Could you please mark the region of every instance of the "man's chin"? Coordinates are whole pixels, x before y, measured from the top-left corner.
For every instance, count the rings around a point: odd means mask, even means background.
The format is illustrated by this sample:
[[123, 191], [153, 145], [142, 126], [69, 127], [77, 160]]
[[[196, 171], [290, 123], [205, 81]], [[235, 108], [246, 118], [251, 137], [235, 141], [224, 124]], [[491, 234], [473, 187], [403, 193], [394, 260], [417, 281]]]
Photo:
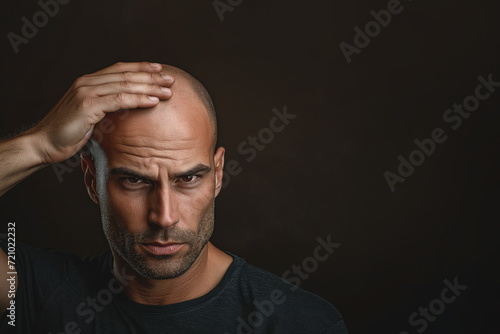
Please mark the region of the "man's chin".
[[[149, 279], [160, 280], [171, 279], [179, 277], [185, 273], [190, 269], [192, 264], [186, 265], [181, 264], [183, 263], [170, 263], [168, 264], [159, 260], [145, 261], [146, 266], [138, 268], [138, 273], [142, 276]], [[169, 267], [164, 267], [166, 265]]]
[[[137, 273], [145, 278], [150, 279], [162, 280], [175, 278], [180, 276], [190, 269], [194, 261], [191, 263], [187, 263], [188, 260], [185, 252], [177, 252], [173, 254], [165, 255], [156, 255], [146, 251], [141, 250], [134, 255], [135, 261], [131, 261], [129, 262]], [[186, 251], [188, 250], [186, 246]]]

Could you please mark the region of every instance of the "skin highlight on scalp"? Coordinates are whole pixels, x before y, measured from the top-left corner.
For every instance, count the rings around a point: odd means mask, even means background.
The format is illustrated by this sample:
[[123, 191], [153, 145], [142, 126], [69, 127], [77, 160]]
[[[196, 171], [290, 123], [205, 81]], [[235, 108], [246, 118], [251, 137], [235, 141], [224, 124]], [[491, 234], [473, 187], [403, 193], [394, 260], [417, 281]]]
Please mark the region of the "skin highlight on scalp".
[[205, 107], [210, 117], [212, 124], [214, 133], [214, 147], [217, 140], [217, 121], [216, 114], [213, 102], [211, 97], [207, 90], [201, 82], [185, 71], [177, 67], [163, 64], [163, 71], [168, 74], [172, 75], [176, 80], [172, 88], [175, 93], [175, 86], [178, 82], [182, 85], [187, 83], [194, 92], [197, 97], [198, 97]]

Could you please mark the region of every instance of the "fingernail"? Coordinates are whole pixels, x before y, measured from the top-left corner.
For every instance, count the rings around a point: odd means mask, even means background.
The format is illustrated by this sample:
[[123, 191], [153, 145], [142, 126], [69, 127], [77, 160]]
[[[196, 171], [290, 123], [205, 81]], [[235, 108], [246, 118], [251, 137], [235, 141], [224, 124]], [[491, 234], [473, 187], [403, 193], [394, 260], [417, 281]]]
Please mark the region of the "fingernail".
[[159, 69], [162, 68], [162, 65], [158, 63], [150, 63], [152, 67]]
[[154, 96], [148, 96], [148, 97], [151, 101], [158, 102], [159, 100], [159, 98]]
[[171, 81], [169, 80], [173, 80], [173, 77], [171, 75], [165, 74], [163, 74], [161, 75], [163, 79]]
[[161, 87], [161, 90], [166, 93], [170, 93], [171, 91], [169, 88], [165, 87]]

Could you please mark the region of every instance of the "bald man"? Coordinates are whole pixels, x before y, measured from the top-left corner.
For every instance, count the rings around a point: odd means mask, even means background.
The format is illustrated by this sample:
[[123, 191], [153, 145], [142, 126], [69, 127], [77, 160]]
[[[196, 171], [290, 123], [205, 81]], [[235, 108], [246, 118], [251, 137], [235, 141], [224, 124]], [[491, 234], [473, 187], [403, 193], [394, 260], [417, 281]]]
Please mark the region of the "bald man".
[[[13, 259], [7, 235], [1, 236], [0, 265], [0, 307], [4, 312], [1, 330], [23, 333], [316, 333], [347, 333], [342, 317], [330, 303], [246, 262], [236, 255], [218, 249], [209, 241], [214, 227], [214, 202], [221, 189], [224, 163], [224, 148], [216, 146], [217, 130], [215, 112], [209, 95], [201, 83], [187, 73], [175, 67], [152, 63], [119, 63], [95, 73], [78, 78], [59, 102], [39, 124], [13, 138], [0, 142], [0, 196], [31, 174], [48, 165], [63, 161], [80, 152], [85, 185], [91, 200], [100, 206], [103, 229], [111, 250], [100, 256], [81, 259], [61, 252], [37, 249], [18, 242]], [[113, 131], [96, 131], [105, 124], [113, 124]]]

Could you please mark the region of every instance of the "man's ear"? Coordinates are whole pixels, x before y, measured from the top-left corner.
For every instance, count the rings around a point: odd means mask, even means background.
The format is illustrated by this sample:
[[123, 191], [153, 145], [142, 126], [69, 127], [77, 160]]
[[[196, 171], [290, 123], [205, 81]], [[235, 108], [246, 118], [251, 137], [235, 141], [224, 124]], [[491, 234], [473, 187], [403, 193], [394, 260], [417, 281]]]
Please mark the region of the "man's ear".
[[84, 182], [88, 193], [92, 201], [99, 205], [99, 201], [97, 192], [96, 187], [96, 171], [94, 162], [93, 158], [89, 155], [83, 153], [80, 155], [81, 159], [81, 167], [84, 174]]
[[215, 179], [216, 184], [215, 189], [215, 197], [217, 197], [221, 189], [222, 185], [223, 174], [225, 149], [223, 147], [219, 147], [216, 152], [214, 156], [215, 168], [215, 175], [216, 181]]

